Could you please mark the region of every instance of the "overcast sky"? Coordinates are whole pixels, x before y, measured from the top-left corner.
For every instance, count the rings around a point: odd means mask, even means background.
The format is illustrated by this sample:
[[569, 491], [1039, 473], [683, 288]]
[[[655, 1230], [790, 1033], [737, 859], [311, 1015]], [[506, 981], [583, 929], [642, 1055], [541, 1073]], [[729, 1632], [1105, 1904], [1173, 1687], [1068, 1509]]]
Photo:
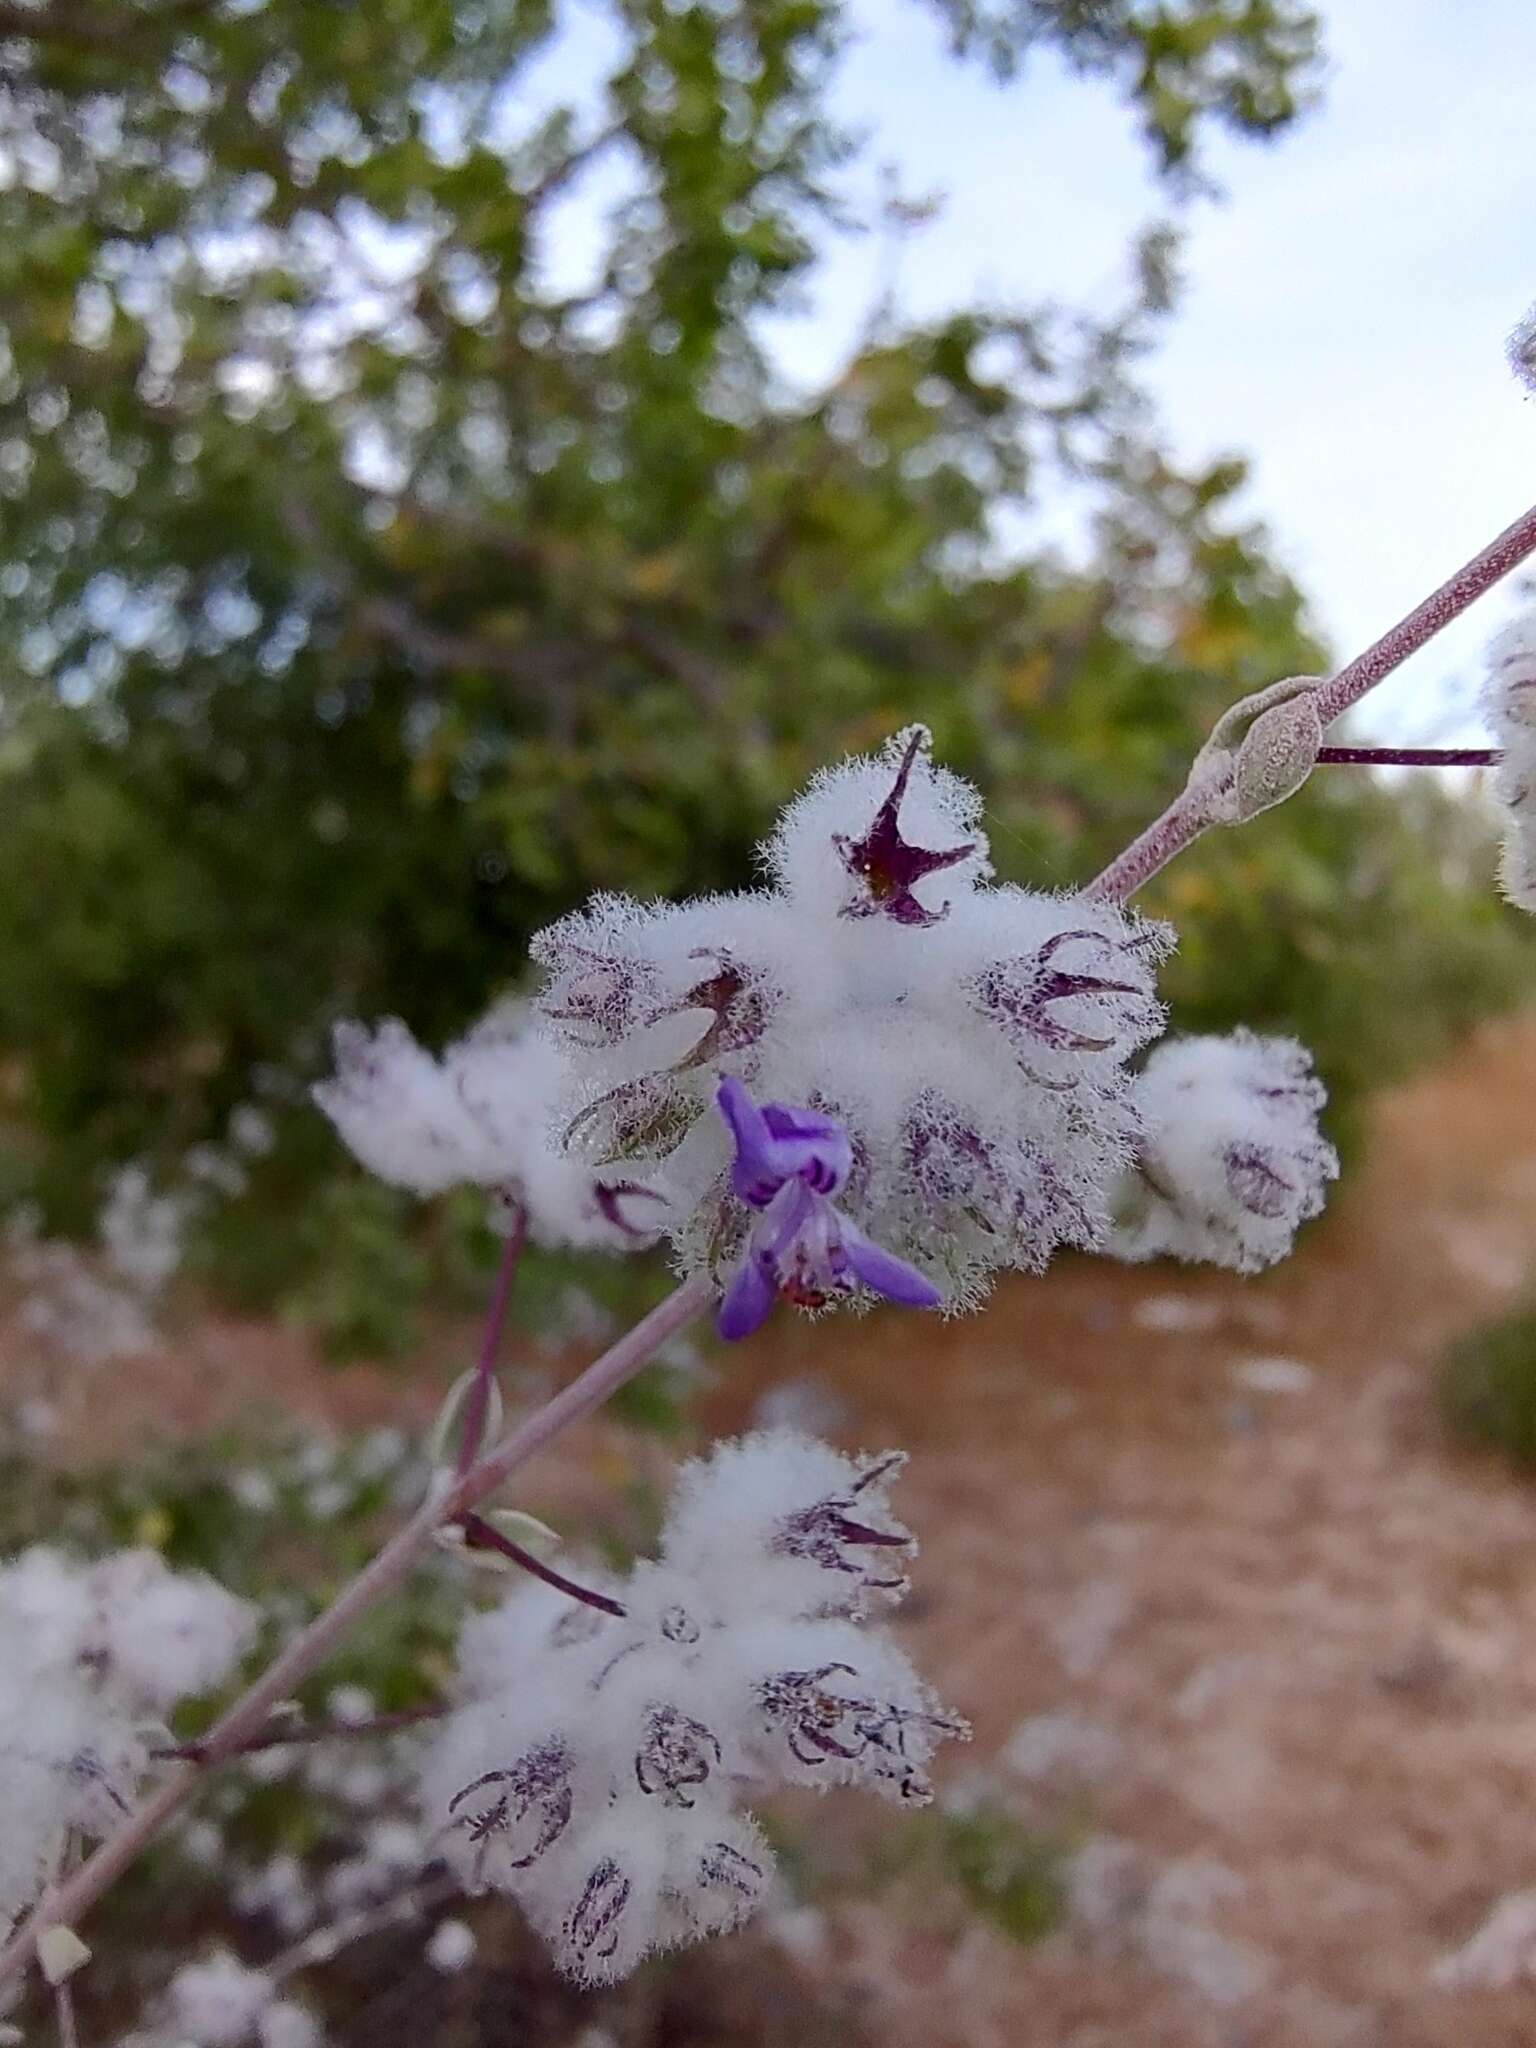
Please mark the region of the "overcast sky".
[[[1149, 373], [1177, 454], [1193, 459], [1236, 448], [1254, 459], [1248, 507], [1270, 523], [1283, 559], [1313, 599], [1318, 621], [1341, 657], [1358, 650], [1536, 498], [1536, 402], [1513, 381], [1503, 359], [1504, 336], [1536, 295], [1536, 0], [1323, 0], [1330, 57], [1323, 105], [1273, 146], [1208, 142], [1207, 161], [1229, 196], [1188, 214], [1185, 300]], [[843, 67], [838, 111], [869, 129], [868, 190], [881, 159], [900, 163], [907, 188], [947, 193], [943, 215], [903, 255], [902, 300], [920, 314], [987, 296], [1114, 300], [1129, 234], [1159, 207], [1145, 152], [1109, 88], [1040, 65], [1011, 90], [944, 59], [940, 42], [911, 0], [862, 0], [862, 37]], [[1492, 597], [1372, 700], [1372, 723], [1384, 732], [1436, 736], [1449, 718], [1460, 731], [1480, 647], [1504, 607]], [[774, 330], [789, 368], [816, 375], [834, 365], [876, 289], [877, 251], [869, 240], [833, 244], [815, 316]]]

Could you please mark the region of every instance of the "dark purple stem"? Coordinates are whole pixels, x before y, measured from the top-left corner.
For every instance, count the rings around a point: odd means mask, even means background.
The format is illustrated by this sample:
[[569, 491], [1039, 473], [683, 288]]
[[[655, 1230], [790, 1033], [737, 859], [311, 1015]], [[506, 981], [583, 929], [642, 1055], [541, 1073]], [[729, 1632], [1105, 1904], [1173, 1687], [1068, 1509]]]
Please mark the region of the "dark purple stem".
[[521, 1202], [513, 1201], [509, 1206], [510, 1227], [500, 1259], [474, 1379], [466, 1406], [463, 1429], [455, 1466], [455, 1477], [462, 1479], [470, 1469], [481, 1448], [494, 1383], [496, 1359], [527, 1230], [527, 1211]]
[[[381, 1715], [359, 1722], [336, 1721], [305, 1723], [283, 1721], [261, 1731], [220, 1754], [220, 1761], [277, 1747], [306, 1745], [334, 1739], [381, 1736], [443, 1717], [448, 1710], [445, 1705], [431, 1704]], [[195, 1739], [185, 1744], [156, 1748], [149, 1753], [153, 1761], [184, 1761], [202, 1763], [208, 1759], [208, 1744]]]
[[621, 1603], [569, 1579], [543, 1562], [476, 1513], [463, 1514], [460, 1520], [467, 1548], [493, 1551], [516, 1563], [519, 1567], [553, 1588], [584, 1604], [615, 1617], [624, 1617], [627, 1611]]
[[1501, 758], [1500, 750], [1488, 748], [1420, 748], [1324, 746], [1318, 752], [1318, 764], [1467, 767], [1483, 767], [1495, 765]]

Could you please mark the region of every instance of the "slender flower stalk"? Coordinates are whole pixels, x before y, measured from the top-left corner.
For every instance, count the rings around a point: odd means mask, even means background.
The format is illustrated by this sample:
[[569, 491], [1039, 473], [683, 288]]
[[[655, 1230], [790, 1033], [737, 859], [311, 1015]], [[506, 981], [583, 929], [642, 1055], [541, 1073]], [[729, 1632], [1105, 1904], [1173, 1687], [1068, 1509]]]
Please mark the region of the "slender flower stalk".
[[274, 1709], [326, 1660], [361, 1617], [402, 1584], [432, 1546], [438, 1529], [457, 1521], [566, 1428], [593, 1413], [710, 1303], [714, 1289], [707, 1279], [697, 1276], [681, 1284], [573, 1381], [515, 1429], [466, 1473], [432, 1494], [321, 1615], [306, 1627], [226, 1712], [202, 1742], [202, 1755], [176, 1769], [56, 1891], [44, 1899], [0, 1954], [0, 1984], [14, 1977], [34, 1954], [39, 1936], [53, 1925], [75, 1925], [195, 1793], [207, 1772], [265, 1729]]
[[66, 1978], [55, 1986], [53, 1991], [59, 2048], [80, 2048], [72, 1985]]
[[[1536, 551], [1536, 505], [1531, 508], [1371, 646], [1318, 688], [1314, 705], [1320, 722], [1326, 726], [1356, 703], [1467, 608]], [[1125, 902], [1217, 820], [1216, 791], [1207, 785], [1189, 787], [1088, 885], [1087, 894], [1100, 901]]]
[[1500, 750], [1495, 748], [1388, 747], [1362, 746], [1324, 746], [1318, 753], [1318, 765], [1487, 767], [1496, 765], [1502, 757]]
[[621, 1603], [562, 1574], [477, 1514], [470, 1512], [461, 1517], [460, 1526], [463, 1530], [467, 1547], [496, 1553], [547, 1585], [577, 1601], [611, 1616], [622, 1618], [627, 1612]]
[[509, 1229], [500, 1258], [474, 1378], [466, 1404], [462, 1434], [455, 1469], [459, 1479], [467, 1473], [482, 1447], [494, 1384], [496, 1358], [527, 1233], [528, 1211], [520, 1200], [510, 1204]]

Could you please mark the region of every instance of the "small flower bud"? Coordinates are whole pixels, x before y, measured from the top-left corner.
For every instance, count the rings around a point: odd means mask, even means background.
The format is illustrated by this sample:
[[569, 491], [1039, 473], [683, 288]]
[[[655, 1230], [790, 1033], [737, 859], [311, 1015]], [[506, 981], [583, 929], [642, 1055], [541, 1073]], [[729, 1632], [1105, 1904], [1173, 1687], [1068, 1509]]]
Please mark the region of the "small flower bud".
[[[430, 1464], [435, 1468], [452, 1465], [456, 1455], [473, 1389], [480, 1374], [472, 1368], [454, 1381], [439, 1410], [429, 1437], [427, 1449]], [[499, 1387], [491, 1380], [478, 1450], [488, 1449], [500, 1435], [504, 1413], [504, 1406]]]
[[1191, 768], [1187, 790], [1202, 801], [1212, 823], [1242, 824], [1286, 799], [1302, 786], [1315, 766], [1323, 732], [1315, 708], [1316, 678], [1286, 677], [1230, 707], [1217, 721]]
[[1306, 681], [1302, 693], [1271, 706], [1255, 719], [1238, 751], [1234, 788], [1239, 821], [1245, 822], [1286, 800], [1304, 785], [1317, 761], [1323, 733], [1315, 706], [1314, 685]]

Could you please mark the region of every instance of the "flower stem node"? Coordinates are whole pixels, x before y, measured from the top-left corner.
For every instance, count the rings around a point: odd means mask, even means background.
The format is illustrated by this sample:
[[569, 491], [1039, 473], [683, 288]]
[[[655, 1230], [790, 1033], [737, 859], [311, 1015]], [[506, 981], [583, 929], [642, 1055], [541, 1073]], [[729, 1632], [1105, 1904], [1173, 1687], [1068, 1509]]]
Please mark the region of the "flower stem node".
[[1292, 677], [1275, 683], [1230, 707], [1217, 721], [1191, 768], [1188, 789], [1202, 803], [1211, 822], [1232, 825], [1246, 822], [1286, 800], [1304, 785], [1317, 762], [1323, 731], [1317, 708], [1318, 678]]

